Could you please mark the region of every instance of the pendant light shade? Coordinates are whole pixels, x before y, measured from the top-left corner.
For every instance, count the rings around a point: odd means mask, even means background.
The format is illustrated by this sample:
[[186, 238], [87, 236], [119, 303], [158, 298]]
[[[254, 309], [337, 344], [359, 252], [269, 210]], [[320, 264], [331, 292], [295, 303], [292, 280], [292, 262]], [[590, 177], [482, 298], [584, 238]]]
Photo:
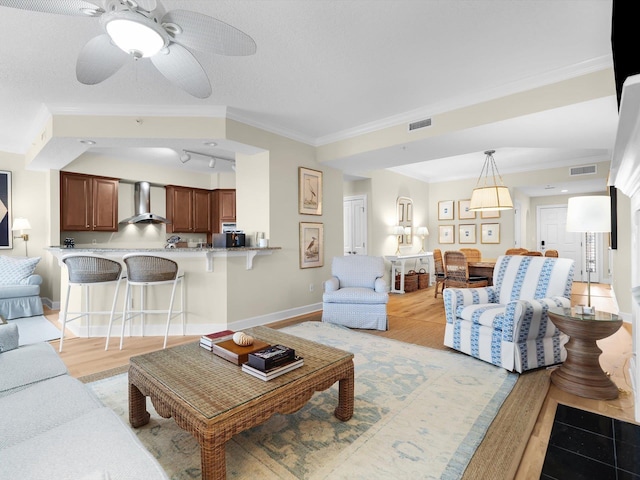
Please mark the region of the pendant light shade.
[[493, 157], [495, 150], [485, 151], [486, 158], [477, 183], [472, 193], [469, 210], [472, 211], [489, 211], [513, 209], [513, 203], [508, 188], [505, 186], [499, 173]]

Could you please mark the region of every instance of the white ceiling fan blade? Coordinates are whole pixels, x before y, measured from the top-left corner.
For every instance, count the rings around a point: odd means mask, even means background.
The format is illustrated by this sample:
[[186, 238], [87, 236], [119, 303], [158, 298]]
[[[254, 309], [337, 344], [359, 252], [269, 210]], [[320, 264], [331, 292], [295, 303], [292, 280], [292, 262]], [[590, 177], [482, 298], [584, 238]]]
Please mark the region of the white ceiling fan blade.
[[32, 11], [67, 15], [90, 16], [98, 16], [105, 11], [94, 3], [82, 0], [60, 0], [56, 1], [50, 0], [0, 0], [0, 6], [3, 6]]
[[111, 43], [111, 39], [106, 33], [93, 38], [83, 47], [79, 55], [76, 66], [76, 75], [78, 80], [83, 84], [92, 85], [99, 83], [116, 73], [130, 57], [123, 51]]
[[[174, 10], [167, 13], [162, 19], [162, 25], [170, 24], [167, 30], [174, 40], [184, 46], [197, 50], [207, 52], [212, 51], [217, 54], [235, 56], [253, 55], [257, 48], [254, 40], [248, 35], [234, 27], [212, 17], [192, 11], [180, 10]], [[174, 33], [171, 24], [177, 25], [181, 31]]]
[[193, 96], [200, 98], [205, 98], [209, 97], [212, 91], [208, 76], [196, 58], [186, 49], [179, 45], [172, 43], [164, 50], [150, 58], [155, 67], [169, 80]]

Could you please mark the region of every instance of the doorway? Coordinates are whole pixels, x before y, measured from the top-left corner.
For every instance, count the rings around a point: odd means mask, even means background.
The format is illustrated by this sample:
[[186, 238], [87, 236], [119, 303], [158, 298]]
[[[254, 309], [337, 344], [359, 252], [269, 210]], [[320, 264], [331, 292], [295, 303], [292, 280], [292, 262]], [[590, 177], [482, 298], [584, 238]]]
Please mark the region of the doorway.
[[567, 205], [549, 205], [547, 206], [538, 206], [537, 211], [538, 224], [537, 233], [537, 248], [543, 252], [550, 249], [558, 250], [560, 257], [572, 258], [575, 262], [574, 280], [586, 282], [588, 278], [588, 271], [590, 270], [591, 282], [600, 283], [604, 277], [601, 273], [603, 263], [601, 254], [603, 250], [601, 246], [602, 234], [594, 234], [586, 235], [582, 233], [566, 231], [566, 223]]
[[343, 213], [344, 229], [344, 255], [367, 255], [367, 195], [357, 195], [355, 196], [344, 197], [344, 209]]

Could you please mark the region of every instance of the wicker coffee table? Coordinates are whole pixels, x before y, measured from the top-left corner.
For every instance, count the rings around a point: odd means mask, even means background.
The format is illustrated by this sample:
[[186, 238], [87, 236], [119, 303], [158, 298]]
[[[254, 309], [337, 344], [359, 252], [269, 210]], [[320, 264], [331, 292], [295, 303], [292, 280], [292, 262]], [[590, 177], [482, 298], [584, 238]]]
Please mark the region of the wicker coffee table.
[[353, 354], [264, 327], [244, 330], [256, 338], [272, 344], [282, 344], [294, 348], [304, 359], [303, 366], [269, 381], [264, 381], [242, 372], [240, 367], [217, 356], [199, 346], [198, 342], [170, 348], [130, 358], [129, 371], [129, 417], [132, 427], [139, 427], [148, 423], [150, 416], [146, 409], [146, 395], [150, 398], [158, 414], [164, 418], [173, 417], [178, 426], [192, 434], [200, 444], [202, 479], [226, 479], [225, 444], [234, 435], [264, 422], [276, 413], [289, 414], [302, 408], [315, 392], [327, 389], [339, 381], [339, 399], [334, 414], [341, 421], [348, 421], [353, 414], [354, 394], [354, 377]]

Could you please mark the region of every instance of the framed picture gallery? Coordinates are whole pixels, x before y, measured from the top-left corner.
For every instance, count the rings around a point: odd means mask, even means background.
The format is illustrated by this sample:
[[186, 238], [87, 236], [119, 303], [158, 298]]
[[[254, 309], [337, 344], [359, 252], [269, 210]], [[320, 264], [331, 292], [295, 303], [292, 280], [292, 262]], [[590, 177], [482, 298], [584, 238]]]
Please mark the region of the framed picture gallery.
[[470, 205], [470, 199], [462, 200], [458, 201], [458, 220], [468, 220], [476, 218], [476, 211], [469, 211]]
[[438, 220], [454, 220], [454, 200], [448, 200], [446, 201], [442, 201], [438, 202]]
[[453, 225], [439, 225], [439, 234], [438, 239], [440, 244], [453, 244], [455, 241], [455, 234]]
[[481, 211], [481, 218], [483, 219], [500, 218], [500, 211], [498, 210], [494, 210], [492, 211]]
[[476, 244], [476, 224], [460, 224], [459, 226], [458, 239], [459, 244]]
[[496, 223], [486, 223], [481, 225], [481, 243], [486, 244], [496, 244], [500, 243], [500, 224]]

